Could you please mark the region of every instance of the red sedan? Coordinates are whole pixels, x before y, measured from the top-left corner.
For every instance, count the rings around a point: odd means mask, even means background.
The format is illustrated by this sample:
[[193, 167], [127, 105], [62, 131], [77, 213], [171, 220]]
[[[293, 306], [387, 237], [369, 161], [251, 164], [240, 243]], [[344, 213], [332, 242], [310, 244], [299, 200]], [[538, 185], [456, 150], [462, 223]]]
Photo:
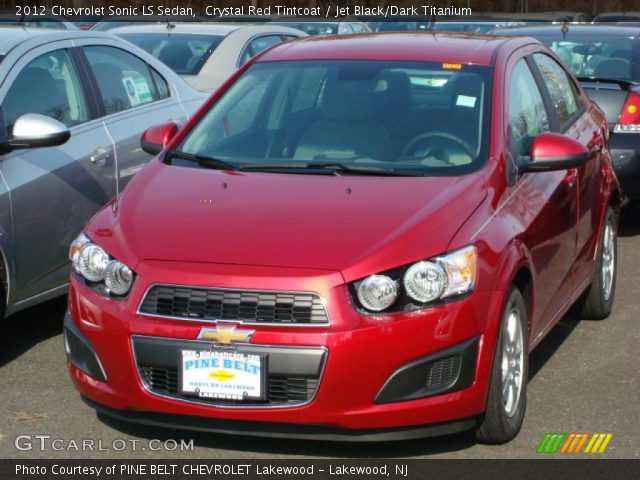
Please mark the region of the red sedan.
[[607, 147], [608, 131], [605, 118], [553, 53], [534, 39], [413, 33], [307, 39], [279, 45], [256, 58], [233, 76], [180, 132], [173, 124], [159, 125], [144, 134], [141, 147], [159, 155], [133, 178], [126, 190], [98, 213], [71, 247], [72, 272], [65, 335], [70, 374], [83, 399], [103, 413], [136, 422], [232, 433], [309, 438], [368, 440], [412, 438], [476, 428], [479, 441], [501, 444], [517, 436], [525, 413], [529, 353], [572, 306], [578, 314], [598, 320], [609, 316], [614, 298], [620, 193]]

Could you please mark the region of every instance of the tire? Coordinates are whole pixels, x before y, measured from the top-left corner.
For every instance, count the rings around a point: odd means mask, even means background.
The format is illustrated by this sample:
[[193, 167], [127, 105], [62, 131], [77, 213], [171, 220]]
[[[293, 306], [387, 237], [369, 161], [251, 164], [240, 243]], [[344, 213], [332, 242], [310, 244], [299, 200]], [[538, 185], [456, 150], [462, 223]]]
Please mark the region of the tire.
[[[573, 308], [573, 315], [579, 318], [598, 320], [606, 319], [611, 314], [615, 293], [617, 270], [617, 238], [615, 228], [616, 222], [615, 215], [611, 207], [607, 207], [598, 248], [596, 264], [592, 283], [575, 304]], [[604, 281], [608, 278], [608, 283]]]
[[[476, 432], [476, 437], [479, 442], [487, 444], [501, 444], [509, 441], [516, 437], [522, 426], [526, 408], [526, 396], [528, 377], [529, 358], [528, 349], [528, 309], [520, 291], [515, 287], [511, 287], [504, 307], [496, 344], [490, 380], [486, 410], [479, 422]], [[505, 382], [513, 387], [504, 391]], [[519, 353], [517, 348], [512, 348], [519, 343]]]

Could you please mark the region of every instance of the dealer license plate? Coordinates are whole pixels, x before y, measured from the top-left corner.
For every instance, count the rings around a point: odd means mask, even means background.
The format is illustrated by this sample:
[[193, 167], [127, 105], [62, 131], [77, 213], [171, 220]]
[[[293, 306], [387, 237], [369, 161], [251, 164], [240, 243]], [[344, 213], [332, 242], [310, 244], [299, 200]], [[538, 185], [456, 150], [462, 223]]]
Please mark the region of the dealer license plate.
[[266, 399], [266, 354], [254, 354], [212, 349], [199, 351], [182, 350], [180, 357], [180, 376], [179, 381], [181, 393], [206, 398], [241, 401]]

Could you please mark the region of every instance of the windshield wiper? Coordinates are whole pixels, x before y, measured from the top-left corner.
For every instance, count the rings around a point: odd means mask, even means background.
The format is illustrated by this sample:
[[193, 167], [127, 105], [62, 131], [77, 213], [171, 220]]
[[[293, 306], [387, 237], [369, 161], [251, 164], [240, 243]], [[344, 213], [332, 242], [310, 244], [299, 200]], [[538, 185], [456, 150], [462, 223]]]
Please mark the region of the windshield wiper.
[[312, 174], [322, 174], [335, 175], [339, 176], [343, 174], [360, 175], [385, 176], [422, 176], [423, 172], [401, 171], [396, 170], [372, 167], [349, 166], [339, 163], [332, 162], [292, 163], [284, 163], [246, 164], [240, 166], [238, 170], [245, 171], [255, 171], [278, 172], [301, 171]]
[[177, 158], [194, 162], [204, 167], [222, 170], [238, 170], [238, 166], [216, 158], [212, 157], [197, 155], [179, 151], [172, 150], [167, 153], [169, 161], [173, 158]]

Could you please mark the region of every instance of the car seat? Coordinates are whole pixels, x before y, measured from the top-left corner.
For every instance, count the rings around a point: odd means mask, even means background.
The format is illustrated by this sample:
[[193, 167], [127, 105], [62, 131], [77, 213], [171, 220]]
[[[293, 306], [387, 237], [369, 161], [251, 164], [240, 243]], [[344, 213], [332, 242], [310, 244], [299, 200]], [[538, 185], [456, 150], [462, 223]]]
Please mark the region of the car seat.
[[375, 116], [373, 110], [375, 79], [340, 79], [335, 71], [329, 74], [325, 84], [321, 108], [322, 118], [312, 124], [302, 135], [292, 158], [310, 161], [339, 161], [356, 160], [356, 157], [364, 157], [382, 161], [390, 160], [392, 147], [389, 132], [380, 118]]
[[481, 106], [483, 99], [483, 84], [482, 80], [478, 75], [472, 74], [459, 73], [450, 80], [448, 87], [451, 93], [450, 100], [450, 114], [449, 121], [444, 130], [454, 135], [469, 146], [473, 155], [477, 155], [477, 150], [480, 142], [481, 132], [481, 121], [480, 117], [481, 113]]
[[423, 126], [413, 113], [411, 109], [412, 97], [412, 90], [409, 76], [404, 71], [386, 71], [377, 77], [373, 95], [373, 103], [376, 114], [384, 124], [393, 140], [393, 144], [399, 147], [393, 153], [396, 158], [401, 154], [400, 150], [408, 138], [412, 137], [415, 132]]

